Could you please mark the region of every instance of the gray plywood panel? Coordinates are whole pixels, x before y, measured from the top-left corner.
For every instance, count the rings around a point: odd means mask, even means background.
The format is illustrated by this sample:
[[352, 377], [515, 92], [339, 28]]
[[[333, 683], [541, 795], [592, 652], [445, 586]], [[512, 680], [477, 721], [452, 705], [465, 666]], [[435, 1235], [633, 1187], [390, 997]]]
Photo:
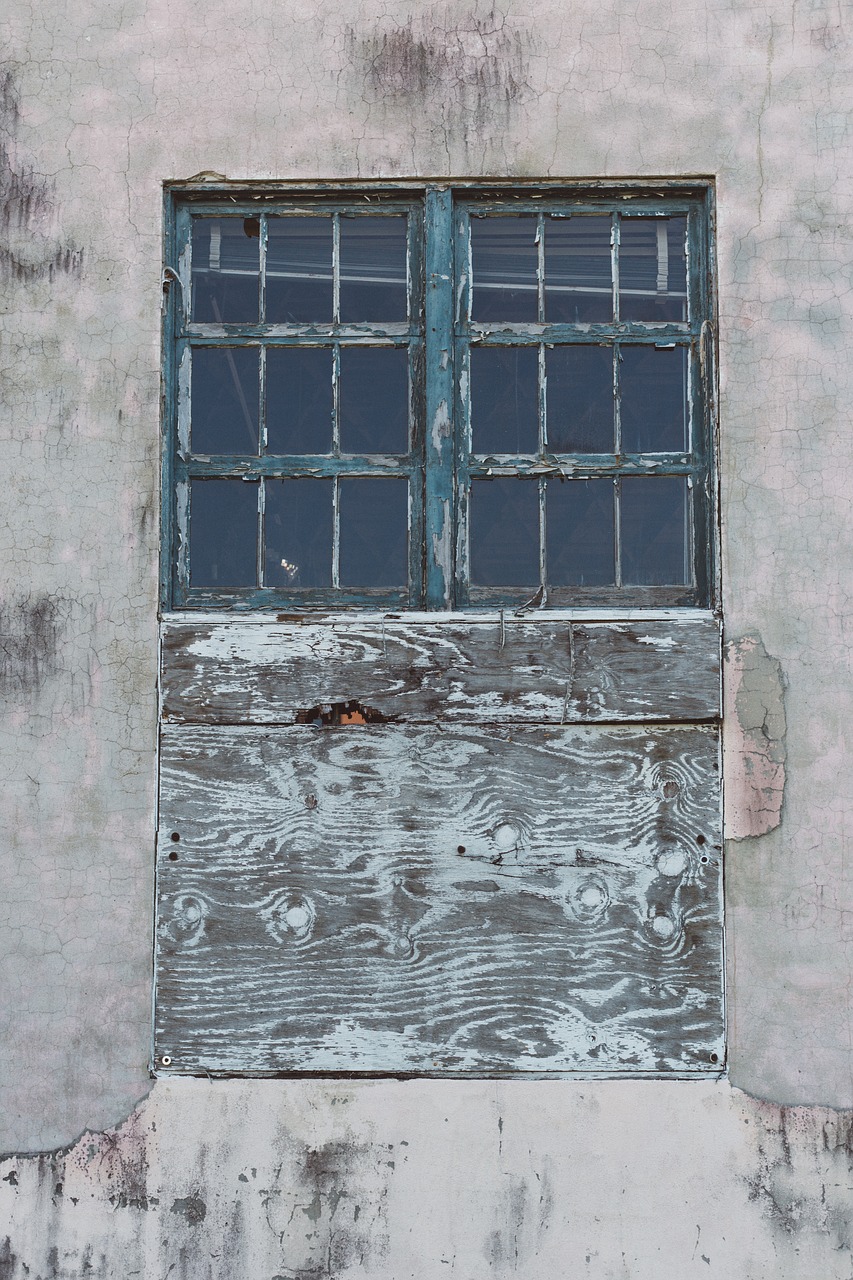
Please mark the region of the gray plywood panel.
[[555, 723], [634, 721], [713, 721], [720, 712], [719, 624], [711, 615], [692, 617], [611, 622], [539, 621], [511, 617], [487, 622], [466, 620], [417, 622], [375, 619], [295, 623], [246, 621], [167, 621], [163, 628], [162, 669], [164, 719], [200, 723], [294, 723], [310, 708], [355, 700], [398, 722]]
[[471, 1074], [502, 1071], [699, 1074], [717, 1069], [723, 1051], [718, 734], [713, 727], [411, 727], [370, 725], [344, 728], [164, 727], [162, 735], [156, 1050], [178, 1072], [366, 1071]]

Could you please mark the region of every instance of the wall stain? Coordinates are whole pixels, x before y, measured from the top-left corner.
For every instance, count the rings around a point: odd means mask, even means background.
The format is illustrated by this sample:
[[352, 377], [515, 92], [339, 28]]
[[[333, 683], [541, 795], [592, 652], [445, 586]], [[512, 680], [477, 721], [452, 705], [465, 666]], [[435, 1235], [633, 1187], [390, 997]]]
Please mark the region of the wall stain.
[[58, 667], [58, 652], [61, 631], [59, 601], [45, 594], [24, 596], [12, 601], [0, 602], [0, 695], [17, 700], [38, 691], [49, 677], [56, 674]]
[[780, 661], [768, 653], [760, 636], [755, 633], [730, 640], [725, 647], [724, 678], [724, 724], [723, 745], [726, 794], [726, 837], [734, 840], [763, 835], [778, 827], [782, 822], [787, 752], [786, 744], [785, 679]]
[[28, 165], [22, 164], [17, 156], [15, 140], [21, 120], [20, 100], [14, 72], [5, 66], [0, 72], [0, 277], [27, 285], [45, 279], [51, 282], [59, 275], [78, 276], [82, 270], [84, 254], [82, 249], [71, 242], [65, 243], [47, 234], [46, 228], [54, 224], [57, 214], [54, 185]]

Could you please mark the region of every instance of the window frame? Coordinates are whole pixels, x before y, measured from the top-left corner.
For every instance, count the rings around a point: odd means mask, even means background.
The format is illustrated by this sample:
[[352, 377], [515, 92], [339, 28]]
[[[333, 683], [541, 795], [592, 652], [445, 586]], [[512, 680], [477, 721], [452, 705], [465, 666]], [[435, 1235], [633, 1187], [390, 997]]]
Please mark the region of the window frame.
[[[554, 482], [569, 473], [577, 480], [612, 475], [617, 489], [622, 475], [686, 474], [692, 486], [691, 557], [694, 583], [683, 587], [570, 587], [538, 593], [538, 607], [654, 608], [713, 607], [717, 600], [714, 355], [716, 300], [714, 288], [714, 188], [711, 180], [589, 182], [437, 181], [416, 182], [256, 183], [199, 182], [166, 184], [163, 355], [163, 442], [161, 603], [163, 610], [301, 611], [370, 608], [428, 612], [522, 607], [530, 594], [523, 589], [468, 587], [468, 499], [470, 479], [486, 475], [529, 475]], [[407, 475], [409, 479], [409, 587], [406, 591], [254, 588], [223, 591], [189, 588], [187, 559], [185, 482], [189, 473], [227, 475], [216, 461], [188, 466], [187, 384], [178, 353], [195, 345], [232, 345], [270, 338], [271, 326], [187, 323], [191, 281], [187, 231], [192, 215], [256, 217], [286, 202], [294, 213], [301, 202], [313, 211], [350, 211], [361, 202], [368, 213], [410, 211], [410, 314], [405, 325], [283, 325], [273, 344], [328, 345], [339, 340], [410, 346], [412, 447], [403, 465], [341, 457], [336, 475]], [[684, 345], [688, 350], [691, 446], [682, 456], [647, 455], [605, 463], [590, 456], [471, 456], [468, 449], [467, 361], [472, 346], [545, 344], [549, 341]], [[687, 322], [623, 321], [580, 325], [481, 323], [465, 319], [470, 265], [467, 223], [475, 213], [547, 212], [556, 203], [561, 213], [610, 213], [617, 217], [687, 215], [689, 309]], [[257, 474], [271, 474], [263, 454], [257, 460]], [[244, 475], [244, 462], [227, 468], [228, 475]]]

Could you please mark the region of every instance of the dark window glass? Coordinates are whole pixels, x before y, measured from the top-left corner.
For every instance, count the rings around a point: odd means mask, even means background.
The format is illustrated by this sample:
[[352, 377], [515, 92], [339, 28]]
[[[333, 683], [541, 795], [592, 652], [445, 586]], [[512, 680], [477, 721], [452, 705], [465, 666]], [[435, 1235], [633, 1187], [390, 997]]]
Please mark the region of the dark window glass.
[[333, 292], [332, 269], [332, 218], [318, 217], [269, 218], [265, 277], [266, 289], [266, 319], [268, 323], [330, 322], [332, 318]]
[[472, 583], [484, 586], [520, 586], [534, 588], [539, 581], [539, 487], [537, 481], [525, 478], [502, 477], [489, 480], [476, 480], [472, 483], [470, 501], [470, 570]]
[[472, 282], [472, 319], [485, 322], [500, 321], [517, 322], [536, 321], [538, 314], [538, 294], [537, 275], [538, 253], [536, 242], [537, 219], [534, 215], [471, 218]]
[[609, 477], [582, 481], [548, 481], [546, 495], [546, 541], [549, 584], [555, 586], [592, 586], [613, 584], [615, 579], [614, 482]]
[[687, 319], [686, 274], [686, 221], [684, 217], [662, 218], [623, 218], [620, 222], [619, 272], [620, 290], [620, 315], [623, 320], [680, 322]]
[[255, 218], [194, 218], [192, 236], [192, 319], [202, 322], [257, 322], [259, 314], [259, 221]]
[[569, 218], [545, 218], [545, 317], [549, 322], [582, 323], [611, 321], [613, 312], [611, 246], [611, 218], [580, 215]]
[[357, 454], [405, 454], [408, 450], [408, 351], [402, 348], [341, 347], [339, 395], [340, 446], [342, 453]]
[[539, 447], [538, 408], [538, 347], [473, 347], [470, 355], [472, 451], [478, 454], [535, 454]]
[[613, 356], [612, 347], [570, 345], [546, 350], [546, 396], [548, 449], [553, 452], [613, 453], [614, 445]]
[[234, 479], [193, 480], [191, 485], [190, 528], [190, 586], [223, 589], [256, 586], [257, 576], [258, 483]]
[[259, 351], [255, 348], [194, 348], [192, 352], [191, 377], [191, 450], [197, 454], [258, 454], [259, 382]]
[[402, 216], [342, 217], [340, 221], [340, 318], [342, 323], [406, 320], [407, 315], [407, 219]]
[[408, 579], [407, 563], [408, 485], [404, 479], [390, 478], [347, 479], [340, 480], [339, 514], [340, 530], [339, 572], [341, 586], [359, 588], [404, 587]]
[[266, 358], [266, 418], [268, 454], [329, 454], [332, 446], [333, 392], [333, 354], [330, 348], [287, 347], [283, 348], [268, 348]]
[[621, 483], [621, 516], [622, 578], [625, 585], [682, 585], [690, 582], [688, 521], [689, 503], [686, 477], [676, 476], [624, 477]]
[[662, 349], [652, 346], [622, 345], [620, 349], [620, 412], [623, 453], [654, 452], [681, 452], [688, 448], [687, 377], [687, 351], [685, 347]]
[[265, 488], [265, 585], [289, 588], [331, 586], [333, 519], [332, 491], [334, 482], [328, 478], [297, 478], [280, 480], [266, 480]]

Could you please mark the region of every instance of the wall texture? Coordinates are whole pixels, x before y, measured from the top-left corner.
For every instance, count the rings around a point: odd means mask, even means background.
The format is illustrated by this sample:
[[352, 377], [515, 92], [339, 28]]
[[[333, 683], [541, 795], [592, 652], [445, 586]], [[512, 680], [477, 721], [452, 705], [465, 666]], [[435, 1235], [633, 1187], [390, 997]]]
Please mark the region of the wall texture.
[[[0, 1145], [8, 1151], [43, 1151], [88, 1135], [62, 1155], [13, 1159], [2, 1190], [18, 1207], [0, 1235], [0, 1275], [132, 1275], [159, 1276], [506, 1275], [829, 1277], [850, 1275], [850, 1222], [837, 1197], [851, 1188], [849, 1121], [822, 1108], [853, 1108], [853, 869], [850, 864], [851, 586], [851, 258], [851, 7], [839, 0], [560, 2], [408, 5], [400, 0], [227, 5], [220, 0], [83, 0], [73, 7], [8, 0], [0, 26], [7, 61], [0, 85], [0, 266], [6, 298], [2, 321], [3, 518], [0, 522], [0, 758], [4, 780], [2, 977], [6, 995], [0, 1069]], [[156, 716], [155, 712], [161, 182], [205, 170], [232, 178], [462, 175], [577, 176], [715, 175], [718, 186], [723, 577], [729, 665], [726, 730], [729, 1059], [732, 1085], [566, 1084], [157, 1084], [146, 1102], [150, 977]], [[126, 1191], [136, 1160], [154, 1190]], [[316, 1234], [290, 1244], [294, 1219]], [[76, 1187], [70, 1208], [52, 1180]]]

